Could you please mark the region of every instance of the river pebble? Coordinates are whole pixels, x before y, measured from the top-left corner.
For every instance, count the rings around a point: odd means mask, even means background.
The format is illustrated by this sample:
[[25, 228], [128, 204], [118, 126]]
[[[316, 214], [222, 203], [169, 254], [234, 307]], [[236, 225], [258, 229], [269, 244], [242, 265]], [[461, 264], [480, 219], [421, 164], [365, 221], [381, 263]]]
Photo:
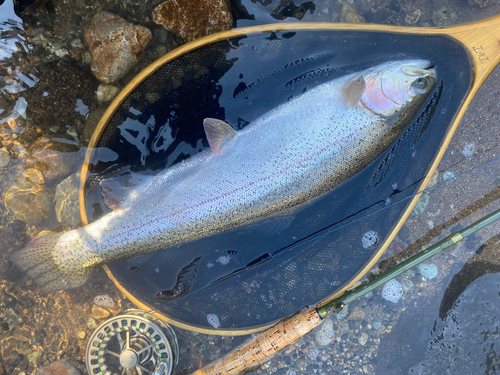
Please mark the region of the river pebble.
[[404, 293], [405, 292], [408, 292], [413, 286], [414, 285], [412, 281], [406, 278], [404, 278], [401, 280], [401, 284], [403, 288]]
[[98, 306], [94, 304], [92, 307], [92, 317], [96, 319], [97, 320], [102, 320], [110, 316], [110, 312], [102, 307]]
[[448, 180], [454, 178], [455, 178], [455, 174], [453, 172], [449, 171], [445, 172], [444, 171], [443, 178], [444, 180]]
[[434, 25], [439, 27], [450, 26], [456, 23], [458, 19], [458, 17], [456, 13], [447, 9], [447, 8], [443, 7], [433, 13], [431, 17], [431, 19]]
[[350, 320], [361, 320], [365, 318], [366, 317], [366, 313], [361, 306], [356, 306], [349, 315], [347, 319]]
[[85, 39], [91, 53], [91, 71], [98, 80], [104, 83], [110, 83], [115, 82], [127, 74], [128, 71], [135, 66], [144, 53], [152, 37], [151, 31], [143, 26], [133, 25], [122, 18], [111, 13], [103, 11], [96, 14], [93, 18], [89, 27], [84, 31]]
[[358, 343], [362, 346], [366, 345], [367, 342], [369, 337], [367, 333], [366, 332], [362, 332], [358, 337]]
[[119, 87], [115, 86], [116, 85], [105, 84], [101, 83], [98, 87], [97, 92], [97, 97], [98, 101], [103, 102], [107, 102], [112, 100], [118, 93], [120, 91]]
[[411, 213], [413, 215], [417, 216], [424, 212], [424, 211], [428, 204], [430, 199], [430, 197], [427, 193], [423, 193], [420, 197], [414, 208]]
[[2, 167], [3, 168], [8, 166], [11, 158], [9, 153], [5, 148], [1, 148], [0, 151], [0, 167]]
[[419, 272], [425, 277], [428, 279], [434, 279], [438, 274], [438, 269], [436, 265], [431, 263], [423, 263], [418, 266], [418, 268]]
[[366, 22], [364, 17], [358, 14], [358, 13], [355, 7], [348, 2], [343, 0], [340, 12], [340, 22], [355, 23], [362, 23]]

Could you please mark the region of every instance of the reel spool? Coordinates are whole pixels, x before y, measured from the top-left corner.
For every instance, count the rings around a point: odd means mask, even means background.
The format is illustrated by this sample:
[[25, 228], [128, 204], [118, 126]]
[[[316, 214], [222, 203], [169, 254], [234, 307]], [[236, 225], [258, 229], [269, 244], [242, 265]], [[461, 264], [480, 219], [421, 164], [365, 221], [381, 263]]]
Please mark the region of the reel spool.
[[116, 374], [125, 375], [170, 375], [178, 361], [179, 353], [177, 338], [172, 328], [167, 324], [152, 315], [137, 309], [126, 310], [124, 315], [117, 316], [102, 323], [95, 331], [89, 340], [86, 351], [86, 364], [89, 375], [112, 375]]

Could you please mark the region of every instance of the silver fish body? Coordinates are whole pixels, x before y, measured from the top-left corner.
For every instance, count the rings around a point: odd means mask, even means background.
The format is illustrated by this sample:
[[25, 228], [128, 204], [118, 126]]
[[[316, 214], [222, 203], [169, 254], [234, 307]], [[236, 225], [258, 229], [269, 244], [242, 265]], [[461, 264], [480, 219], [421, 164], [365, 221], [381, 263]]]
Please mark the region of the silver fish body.
[[430, 62], [423, 60], [387, 62], [364, 71], [341, 77], [316, 87], [261, 116], [237, 133], [226, 124], [216, 120], [206, 121], [205, 127], [211, 148], [200, 153], [156, 175], [142, 187], [117, 210], [84, 227], [35, 239], [23, 249], [12, 256], [11, 260], [45, 291], [79, 286], [85, 281], [93, 268], [116, 261], [184, 243], [242, 226], [272, 215], [285, 212], [319, 196], [345, 181], [374, 160], [398, 135], [404, 126], [400, 114], [412, 110], [424, 100], [432, 90], [435, 80], [435, 73]]

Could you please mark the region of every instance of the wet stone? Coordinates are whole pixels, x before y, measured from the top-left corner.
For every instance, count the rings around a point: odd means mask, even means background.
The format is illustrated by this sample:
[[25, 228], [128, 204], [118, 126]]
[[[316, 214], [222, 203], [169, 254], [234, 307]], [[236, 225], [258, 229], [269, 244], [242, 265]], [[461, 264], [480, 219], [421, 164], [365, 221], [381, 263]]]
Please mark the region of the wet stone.
[[110, 312], [107, 310], [103, 308], [96, 305], [93, 305], [92, 308], [92, 316], [97, 320], [101, 320], [106, 318], [110, 316]]
[[353, 5], [346, 1], [343, 1], [342, 4], [340, 14], [340, 22], [355, 23], [363, 23], [365, 22], [365, 18], [358, 14], [356, 10]]
[[7, 322], [10, 328], [11, 327], [16, 327], [22, 324], [23, 322], [22, 318], [12, 309], [8, 309], [6, 313], [5, 314], [4, 318]]
[[430, 199], [430, 196], [426, 193], [425, 193], [421, 195], [417, 203], [411, 213], [413, 215], [417, 216], [424, 212], [424, 211], [428, 204]]
[[357, 306], [352, 310], [352, 311], [350, 315], [348, 316], [348, 320], [362, 320], [366, 317], [366, 313], [361, 307]]
[[91, 317], [89, 317], [87, 321], [87, 327], [92, 330], [96, 329], [98, 326], [98, 325], [95, 319]]
[[362, 346], [364, 346], [367, 342], [369, 337], [367, 333], [366, 332], [362, 332], [358, 338], [358, 343]]
[[27, 168], [24, 174], [26, 176], [25, 177], [33, 182], [38, 184], [42, 184], [44, 183], [44, 179], [43, 175], [40, 171], [35, 168]]
[[97, 91], [97, 99], [101, 102], [106, 102], [110, 101], [117, 95], [120, 90], [119, 87], [113, 85], [105, 84], [100, 84]]
[[0, 151], [0, 168], [4, 168], [8, 166], [10, 162], [11, 158], [9, 153], [5, 148], [1, 148]]
[[203, 1], [193, 0], [168, 0], [155, 8], [152, 13], [152, 18], [155, 23], [163, 25], [168, 30], [188, 41], [190, 41], [217, 32], [230, 29], [233, 24], [231, 12], [224, 0], [207, 0]]
[[41, 368], [37, 371], [35, 375], [81, 375], [81, 373], [76, 367], [72, 365], [68, 359], [62, 359], [51, 364], [47, 366]]
[[379, 330], [382, 325], [382, 322], [379, 320], [373, 320], [371, 323], [373, 329], [375, 330]]
[[27, 359], [29, 362], [30, 363], [36, 366], [37, 362], [41, 359], [42, 355], [43, 354], [41, 350], [37, 350], [32, 352], [27, 355]]
[[431, 18], [434, 25], [440, 27], [448, 26], [452, 25], [456, 23], [458, 19], [458, 17], [455, 12], [451, 11], [444, 7], [442, 7], [442, 8], [434, 12]]
[[418, 265], [418, 269], [422, 276], [426, 277], [428, 279], [434, 279], [438, 274], [438, 269], [436, 265], [431, 263], [423, 263]]
[[401, 280], [401, 284], [404, 292], [408, 292], [413, 286], [413, 282], [411, 280], [404, 278]]
[[318, 345], [323, 346], [325, 346], [329, 344], [333, 341], [334, 337], [333, 322], [331, 319], [325, 319], [317, 329], [315, 329], [315, 339]]
[[112, 83], [117, 81], [124, 76], [135, 66], [144, 53], [152, 37], [151, 33], [147, 28], [137, 25], [133, 25], [120, 17], [108, 12], [100, 12], [94, 16], [89, 27], [84, 31], [85, 39], [91, 53], [91, 71], [98, 80], [104, 83]]

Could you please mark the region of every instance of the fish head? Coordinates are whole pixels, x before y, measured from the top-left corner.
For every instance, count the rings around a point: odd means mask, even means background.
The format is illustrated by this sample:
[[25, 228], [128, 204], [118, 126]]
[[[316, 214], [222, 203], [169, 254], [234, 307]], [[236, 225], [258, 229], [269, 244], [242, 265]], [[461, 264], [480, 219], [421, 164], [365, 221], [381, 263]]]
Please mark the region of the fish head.
[[365, 85], [365, 90], [361, 97], [360, 104], [376, 115], [384, 117], [390, 117], [399, 113], [405, 109], [409, 104], [413, 103], [419, 98], [431, 92], [435, 86], [436, 78], [436, 74], [433, 63], [428, 60], [406, 60], [402, 61], [393, 61], [377, 66], [370, 70], [364, 75]]

